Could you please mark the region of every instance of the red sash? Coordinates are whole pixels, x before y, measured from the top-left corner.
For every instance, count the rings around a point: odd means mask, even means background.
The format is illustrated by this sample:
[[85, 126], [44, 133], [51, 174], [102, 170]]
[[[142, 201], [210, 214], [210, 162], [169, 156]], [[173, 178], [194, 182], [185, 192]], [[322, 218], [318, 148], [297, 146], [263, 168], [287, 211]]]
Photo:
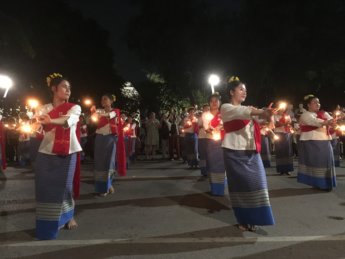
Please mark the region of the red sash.
[[[117, 135], [118, 133], [118, 131], [116, 123], [116, 117], [111, 119], [108, 118], [104, 116], [100, 116], [97, 126], [97, 129], [99, 129], [105, 126], [105, 125], [109, 124], [110, 128], [111, 131], [113, 135]], [[116, 112], [117, 115], [117, 109], [110, 110]], [[117, 116], [117, 118], [121, 118], [119, 117]]]
[[2, 165], [2, 169], [5, 170], [7, 166], [6, 159], [6, 143], [5, 145], [6, 139], [5, 134], [5, 130], [3, 126], [2, 122], [0, 122], [0, 133], [1, 155]]
[[[63, 156], [69, 155], [70, 141], [70, 128], [64, 128], [63, 126], [51, 124], [47, 124], [49, 125], [44, 125], [44, 129], [47, 133], [55, 128], [55, 136], [52, 153]], [[48, 114], [52, 120], [58, 118], [62, 115], [66, 115], [67, 113], [75, 104], [71, 103], [64, 103], [56, 107], [51, 111]]]
[[122, 119], [121, 118], [120, 110], [118, 109], [114, 109], [119, 119], [118, 128], [117, 126], [118, 137], [116, 153], [117, 166], [117, 170], [120, 176], [125, 176], [126, 174], [126, 155], [124, 139], [124, 134], [123, 129], [124, 123]]
[[[74, 197], [75, 199], [79, 198], [80, 194], [80, 171], [81, 155], [79, 151], [77, 154], [77, 157], [76, 165], [73, 182], [73, 189]], [[78, 122], [77, 125], [76, 132], [77, 138], [80, 144], [80, 137], [81, 133], [80, 128], [80, 122]]]
[[[210, 122], [210, 125], [214, 128], [218, 127], [221, 123], [222, 121], [221, 117], [221, 113], [219, 111], [212, 119]], [[222, 139], [223, 141], [225, 134], [224, 130], [220, 130], [221, 137], [221, 141]]]
[[128, 123], [124, 128], [127, 127], [127, 130], [124, 132], [125, 136], [129, 137], [133, 136], [134, 130], [133, 132], [132, 126], [133, 125]]
[[[250, 123], [250, 120], [231, 120], [233, 121], [228, 121], [224, 123], [224, 129], [226, 133], [234, 132], [244, 128], [245, 127]], [[260, 127], [259, 123], [254, 120], [253, 119], [254, 127], [254, 138], [256, 146], [256, 152], [259, 153], [261, 152], [261, 140]]]
[[220, 125], [221, 121], [221, 115], [219, 111], [213, 118], [210, 122], [210, 125], [214, 128], [218, 127]]
[[[281, 117], [279, 121], [279, 123], [283, 124], [286, 124], [286, 116], [289, 116], [284, 112]], [[290, 127], [287, 125], [285, 125], [284, 128], [284, 129], [286, 133], [290, 133]]]
[[[55, 137], [52, 152], [57, 155], [65, 156], [69, 155], [70, 141], [70, 128], [66, 129], [59, 125], [49, 124], [43, 126], [45, 131], [50, 131], [55, 128]], [[74, 174], [73, 185], [74, 198], [78, 198], [80, 193], [80, 152], [77, 152], [77, 158], [76, 165]], [[62, 115], [66, 115], [67, 113], [75, 104], [71, 103], [64, 103], [54, 108], [51, 112], [48, 113], [51, 119], [55, 119], [60, 117]], [[80, 144], [80, 124], [78, 121], [76, 129], [76, 135]]]
[[[300, 126], [301, 132], [309, 132], [317, 129], [321, 127], [319, 127], [307, 125], [302, 125]], [[325, 113], [324, 111], [321, 111], [317, 112], [317, 118], [324, 120], [324, 121], [327, 120], [326, 115], [325, 117]], [[329, 130], [327, 126], [327, 131], [329, 135]]]
[[186, 123], [183, 128], [186, 129], [190, 128], [194, 126], [194, 133], [198, 134], [199, 132], [199, 126], [198, 122], [193, 121], [195, 122], [192, 121], [194, 120], [188, 120], [192, 123], [190, 125]]

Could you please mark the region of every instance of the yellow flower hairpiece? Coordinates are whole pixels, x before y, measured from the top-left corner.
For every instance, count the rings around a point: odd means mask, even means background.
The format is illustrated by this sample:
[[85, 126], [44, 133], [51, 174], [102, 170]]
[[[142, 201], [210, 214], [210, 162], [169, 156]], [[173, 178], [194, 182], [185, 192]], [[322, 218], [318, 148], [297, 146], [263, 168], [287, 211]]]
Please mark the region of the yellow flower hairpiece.
[[54, 73], [50, 74], [47, 78], [46, 76], [46, 81], [49, 88], [52, 80], [53, 79], [57, 78], [61, 78], [63, 77], [62, 74], [58, 73]]
[[239, 77], [235, 76], [234, 76], [230, 77], [230, 78], [228, 82], [230, 83], [236, 81], [240, 81]]
[[111, 95], [113, 102], [117, 101], [116, 100], [116, 95]]
[[309, 99], [310, 98], [316, 97], [312, 94], [308, 94], [310, 95], [306, 95], [304, 98], [305, 101]]

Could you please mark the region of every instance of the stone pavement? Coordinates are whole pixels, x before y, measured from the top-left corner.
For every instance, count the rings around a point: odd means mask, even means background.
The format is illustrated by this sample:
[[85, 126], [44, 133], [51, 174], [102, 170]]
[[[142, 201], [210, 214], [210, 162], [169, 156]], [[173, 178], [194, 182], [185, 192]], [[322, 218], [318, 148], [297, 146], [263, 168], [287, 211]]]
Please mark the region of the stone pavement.
[[28, 169], [10, 167], [0, 179], [0, 258], [168, 258], [345, 258], [345, 168], [337, 168], [338, 186], [334, 192], [320, 191], [298, 183], [295, 176], [281, 176], [275, 173], [274, 167], [267, 171], [271, 202], [277, 225], [270, 227], [260, 227], [257, 233], [241, 232], [233, 226], [236, 222], [230, 207], [228, 197], [213, 197], [209, 195], [208, 181], [200, 176], [199, 171], [187, 169], [185, 164], [178, 161], [139, 161], [131, 166], [126, 177], [117, 178], [115, 182], [115, 194], [103, 198], [93, 195], [92, 163], [83, 165], [82, 170], [81, 198], [76, 203], [76, 218], [80, 227], [74, 231], [62, 230], [57, 240], [49, 241], [36, 241], [34, 237], [35, 204], [34, 195], [34, 174]]

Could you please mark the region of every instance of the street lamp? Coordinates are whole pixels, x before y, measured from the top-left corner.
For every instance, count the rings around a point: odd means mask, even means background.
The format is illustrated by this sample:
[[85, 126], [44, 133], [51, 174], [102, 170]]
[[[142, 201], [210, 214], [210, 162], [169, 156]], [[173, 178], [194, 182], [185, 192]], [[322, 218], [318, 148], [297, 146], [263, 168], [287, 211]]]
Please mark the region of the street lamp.
[[212, 94], [214, 93], [214, 86], [218, 85], [220, 81], [220, 79], [218, 75], [213, 74], [212, 73], [209, 77], [208, 81], [211, 86]]
[[11, 78], [5, 75], [0, 75], [0, 88], [5, 89], [5, 92], [3, 98], [6, 98], [8, 91], [13, 85], [13, 82]]

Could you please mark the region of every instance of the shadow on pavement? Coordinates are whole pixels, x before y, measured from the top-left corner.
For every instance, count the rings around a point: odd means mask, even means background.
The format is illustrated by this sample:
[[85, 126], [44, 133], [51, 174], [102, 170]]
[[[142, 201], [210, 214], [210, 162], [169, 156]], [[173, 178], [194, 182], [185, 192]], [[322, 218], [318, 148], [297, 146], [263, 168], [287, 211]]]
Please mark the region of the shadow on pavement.
[[[22, 258], [71, 258], [76, 255], [80, 258], [106, 258], [114, 256], [118, 256], [152, 255], [176, 253], [198, 251], [205, 249], [228, 247], [253, 244], [255, 243], [255, 239], [249, 239], [248, 241], [238, 242], [231, 241], [227, 242], [216, 242], [211, 240], [208, 242], [180, 242], [168, 243], [164, 242], [165, 238], [169, 239], [174, 238], [178, 241], [178, 238], [204, 238], [243, 237], [242, 232], [233, 226], [223, 227], [198, 231], [189, 232], [180, 234], [165, 236], [157, 236], [157, 243], [138, 243], [134, 240], [130, 241], [109, 244], [92, 245], [65, 249], [57, 251], [42, 253], [32, 256], [19, 257]], [[161, 239], [163, 242], [159, 242]]]
[[35, 240], [35, 229], [27, 229], [29, 230], [14, 231], [10, 232], [0, 233], [0, 242], [10, 242], [17, 241], [15, 242], [22, 241], [31, 241]]
[[271, 190], [269, 190], [269, 196], [270, 198], [287, 197], [292, 196], [309, 195], [316, 194], [325, 193], [325, 191], [309, 187], [307, 188], [286, 188]]

